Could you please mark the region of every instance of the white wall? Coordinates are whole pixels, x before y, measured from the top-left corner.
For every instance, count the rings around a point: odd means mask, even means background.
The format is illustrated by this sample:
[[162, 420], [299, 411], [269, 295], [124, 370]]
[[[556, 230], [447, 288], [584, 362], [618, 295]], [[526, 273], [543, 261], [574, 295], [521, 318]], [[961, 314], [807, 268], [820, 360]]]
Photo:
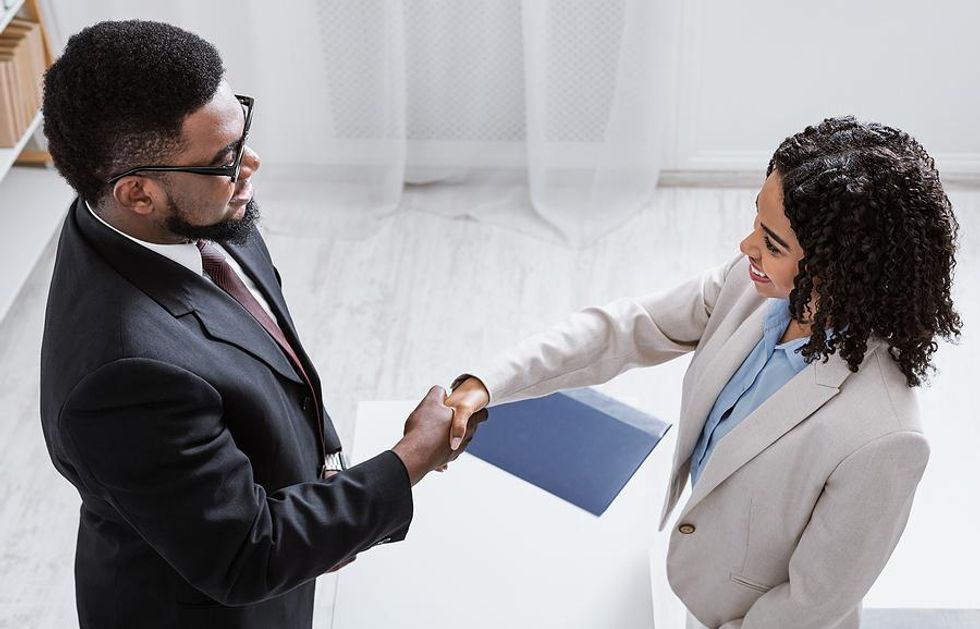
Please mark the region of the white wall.
[[684, 0], [673, 144], [666, 168], [685, 170], [757, 170], [764, 167], [780, 140], [825, 117], [848, 113], [901, 128], [917, 137], [936, 159], [942, 173], [980, 175], [980, 36], [980, 3], [963, 0], [900, 0], [793, 2], [774, 0]]

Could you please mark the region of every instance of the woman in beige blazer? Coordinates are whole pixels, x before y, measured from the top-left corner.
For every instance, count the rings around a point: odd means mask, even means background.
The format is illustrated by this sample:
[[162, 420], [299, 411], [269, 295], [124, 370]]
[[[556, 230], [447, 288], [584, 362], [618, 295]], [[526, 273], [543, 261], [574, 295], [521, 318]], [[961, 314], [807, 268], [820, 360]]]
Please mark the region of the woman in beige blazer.
[[586, 309], [457, 379], [447, 403], [456, 413], [453, 435], [462, 435], [469, 416], [482, 407], [604, 382], [633, 367], [655, 365], [693, 351], [684, 381], [673, 469], [660, 524], [664, 528], [690, 476], [697, 479], [670, 535], [667, 564], [668, 582], [696, 619], [706, 627], [726, 629], [851, 629], [859, 627], [861, 601], [883, 568], [904, 529], [929, 452], [917, 408], [915, 388], [923, 382], [938, 338], [957, 338], [961, 324], [950, 297], [957, 224], [931, 159], [917, 141], [899, 130], [846, 117], [827, 120], [785, 140], [775, 152], [759, 195], [753, 229], [740, 244], [741, 255], [667, 292]]

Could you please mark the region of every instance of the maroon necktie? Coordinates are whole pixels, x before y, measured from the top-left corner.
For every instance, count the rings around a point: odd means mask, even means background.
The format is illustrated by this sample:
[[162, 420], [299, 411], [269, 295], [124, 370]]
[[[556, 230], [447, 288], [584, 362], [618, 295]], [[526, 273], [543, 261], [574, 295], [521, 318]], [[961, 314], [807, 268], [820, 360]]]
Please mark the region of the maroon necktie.
[[266, 310], [261, 306], [235, 271], [227, 262], [224, 255], [207, 241], [197, 240], [197, 246], [201, 253], [204, 269], [214, 282], [240, 304], [265, 330], [277, 343], [292, 363], [306, 384], [313, 398], [316, 411], [321, 450], [324, 457], [324, 464], [320, 472], [321, 477], [326, 477], [326, 451], [321, 414], [312, 383], [296, 353], [285, 337], [281, 329]]

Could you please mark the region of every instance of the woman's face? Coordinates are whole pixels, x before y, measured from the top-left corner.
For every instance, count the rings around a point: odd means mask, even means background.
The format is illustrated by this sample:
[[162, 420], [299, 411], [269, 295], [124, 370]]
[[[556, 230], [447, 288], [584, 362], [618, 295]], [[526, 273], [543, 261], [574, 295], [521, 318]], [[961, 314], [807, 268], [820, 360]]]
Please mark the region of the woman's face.
[[784, 212], [783, 203], [782, 181], [778, 172], [774, 171], [766, 179], [756, 199], [757, 211], [752, 231], [740, 244], [740, 249], [750, 260], [749, 274], [758, 293], [766, 297], [788, 299], [798, 270], [798, 263], [804, 253]]

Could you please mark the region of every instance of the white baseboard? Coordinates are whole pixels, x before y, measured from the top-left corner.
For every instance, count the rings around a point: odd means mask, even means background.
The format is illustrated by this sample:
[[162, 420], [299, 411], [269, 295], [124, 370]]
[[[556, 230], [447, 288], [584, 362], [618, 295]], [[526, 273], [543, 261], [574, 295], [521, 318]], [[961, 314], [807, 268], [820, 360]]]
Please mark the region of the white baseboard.
[[[740, 187], [761, 185], [771, 154], [763, 151], [703, 150], [681, 161], [676, 168], [666, 168], [661, 172], [660, 186], [704, 187]], [[980, 153], [940, 153], [933, 155], [944, 185], [948, 188], [980, 188]]]

